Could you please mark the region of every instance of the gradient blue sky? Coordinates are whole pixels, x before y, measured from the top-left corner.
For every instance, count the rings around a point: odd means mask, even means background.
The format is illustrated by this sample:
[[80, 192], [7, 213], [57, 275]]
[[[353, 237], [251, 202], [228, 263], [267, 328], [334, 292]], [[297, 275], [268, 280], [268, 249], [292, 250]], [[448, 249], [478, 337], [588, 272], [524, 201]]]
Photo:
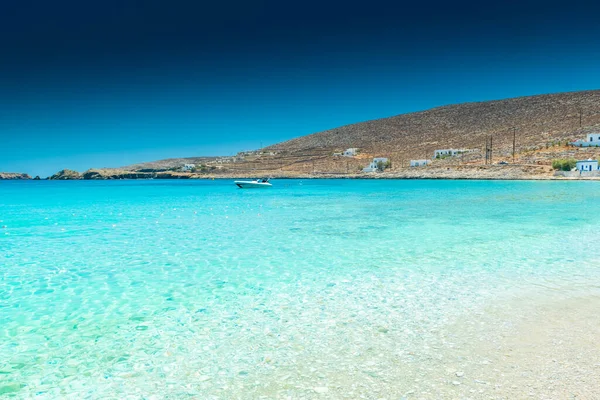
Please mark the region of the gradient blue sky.
[[495, 2], [421, 2], [417, 4], [396, 1], [334, 2], [308, 0], [294, 3], [271, 1], [206, 3], [199, 1], [60, 1], [23, 0], [0, 2], [0, 171], [14, 171], [46, 176], [66, 167], [82, 171], [92, 167], [114, 167], [163, 158], [208, 155], [227, 155], [342, 125], [448, 104], [546, 93], [600, 88], [600, 41], [599, 6], [587, 1], [556, 4], [547, 1]]

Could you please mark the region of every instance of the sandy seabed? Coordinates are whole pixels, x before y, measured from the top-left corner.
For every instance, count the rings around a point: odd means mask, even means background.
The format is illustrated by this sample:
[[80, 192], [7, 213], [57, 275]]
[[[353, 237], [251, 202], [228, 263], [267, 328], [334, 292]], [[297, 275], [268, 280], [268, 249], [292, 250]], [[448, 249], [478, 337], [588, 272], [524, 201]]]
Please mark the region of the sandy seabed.
[[413, 399], [600, 399], [600, 294], [583, 294], [566, 297], [546, 293], [542, 295], [524, 296], [512, 299], [501, 305], [488, 307], [479, 315], [473, 315], [448, 327], [449, 337], [454, 337], [449, 349], [440, 349], [443, 355], [435, 362], [408, 372], [414, 383], [414, 388], [409, 389], [402, 398]]

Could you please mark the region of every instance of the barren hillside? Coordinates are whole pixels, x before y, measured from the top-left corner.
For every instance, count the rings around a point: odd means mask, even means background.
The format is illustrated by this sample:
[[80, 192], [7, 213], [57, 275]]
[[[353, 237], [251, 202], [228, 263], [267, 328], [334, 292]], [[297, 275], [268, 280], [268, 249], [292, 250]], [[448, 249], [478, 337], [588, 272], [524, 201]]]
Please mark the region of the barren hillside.
[[486, 136], [493, 135], [494, 151], [512, 151], [513, 127], [516, 128], [517, 151], [544, 147], [548, 143], [573, 139], [600, 124], [600, 90], [595, 90], [514, 98], [503, 100], [453, 105], [349, 125], [301, 137], [268, 147], [264, 150], [291, 154], [301, 152], [305, 153], [315, 149], [334, 151], [350, 147], [358, 147], [367, 153], [375, 155], [387, 155], [396, 158], [431, 158], [435, 149], [452, 148], [466, 148], [483, 149]]
[[[195, 157], [161, 160], [115, 169], [90, 170], [83, 174], [83, 179], [158, 178], [171, 179], [212, 177], [285, 176], [358, 176], [374, 156], [388, 157], [393, 163], [383, 176], [445, 176], [451, 170], [459, 176], [469, 177], [474, 174], [491, 174], [492, 178], [504, 177], [525, 178], [533, 175], [552, 177], [552, 160], [559, 158], [600, 158], [600, 148], [573, 148], [568, 142], [585, 136], [588, 131], [600, 131], [600, 90], [594, 90], [514, 98], [503, 100], [453, 105], [349, 125], [297, 138], [255, 151], [243, 152], [231, 157]], [[436, 160], [424, 170], [406, 172], [410, 159], [433, 159], [434, 150], [447, 148], [472, 149], [473, 152], [442, 160]], [[524, 167], [505, 169], [500, 175], [483, 169], [485, 143], [491, 136], [493, 143], [493, 162], [506, 161], [512, 164], [513, 134], [516, 140], [514, 164]], [[360, 148], [359, 154], [353, 157], [334, 155], [350, 147]], [[182, 171], [183, 164], [195, 164], [191, 170]]]

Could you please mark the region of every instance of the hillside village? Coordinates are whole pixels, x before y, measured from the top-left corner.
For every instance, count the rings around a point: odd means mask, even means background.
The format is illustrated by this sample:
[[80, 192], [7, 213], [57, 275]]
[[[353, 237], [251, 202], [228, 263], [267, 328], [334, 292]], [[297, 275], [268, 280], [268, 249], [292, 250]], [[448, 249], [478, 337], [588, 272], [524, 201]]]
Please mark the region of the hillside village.
[[297, 138], [260, 149], [240, 152], [232, 157], [195, 157], [171, 159], [143, 163], [115, 169], [91, 169], [82, 173], [66, 170], [56, 174], [50, 179], [170, 179], [252, 177], [258, 176], [315, 178], [324, 177], [378, 178], [561, 179], [600, 178], [600, 172], [594, 161], [600, 159], [600, 90], [523, 97], [494, 101], [453, 105], [345, 126]]

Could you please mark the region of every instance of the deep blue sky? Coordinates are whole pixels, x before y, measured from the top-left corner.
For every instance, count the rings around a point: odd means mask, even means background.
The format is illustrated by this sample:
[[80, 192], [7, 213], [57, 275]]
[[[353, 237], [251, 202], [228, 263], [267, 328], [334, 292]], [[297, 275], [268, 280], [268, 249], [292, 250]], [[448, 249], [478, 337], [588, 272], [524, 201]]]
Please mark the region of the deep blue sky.
[[346, 124], [449, 104], [545, 93], [600, 88], [600, 7], [590, 2], [508, 1], [504, 2], [366, 1], [327, 2], [323, 0], [231, 2], [128, 0], [81, 1], [9, 0], [0, 3], [0, 171], [26, 172], [45, 176], [65, 167], [82, 171], [91, 167], [118, 166], [169, 157], [230, 154]]

